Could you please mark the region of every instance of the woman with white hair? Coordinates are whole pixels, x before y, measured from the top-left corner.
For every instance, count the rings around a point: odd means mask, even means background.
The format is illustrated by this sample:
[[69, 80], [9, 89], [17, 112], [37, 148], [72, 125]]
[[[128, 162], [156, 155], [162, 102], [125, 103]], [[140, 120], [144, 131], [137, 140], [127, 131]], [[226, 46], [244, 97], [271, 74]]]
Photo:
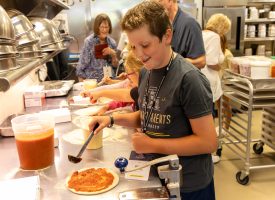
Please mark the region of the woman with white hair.
[[[226, 46], [224, 42], [226, 41], [225, 34], [230, 30], [231, 26], [231, 22], [229, 18], [223, 14], [219, 13], [211, 16], [206, 25], [202, 33], [206, 55], [206, 66], [201, 70], [209, 80], [213, 97], [213, 103], [217, 102], [219, 108], [219, 100], [223, 93], [221, 85], [221, 81], [220, 79], [219, 72], [221, 69], [221, 64], [223, 63], [225, 56], [224, 57], [225, 50], [225, 46]], [[219, 156], [212, 156], [214, 164], [219, 161]]]

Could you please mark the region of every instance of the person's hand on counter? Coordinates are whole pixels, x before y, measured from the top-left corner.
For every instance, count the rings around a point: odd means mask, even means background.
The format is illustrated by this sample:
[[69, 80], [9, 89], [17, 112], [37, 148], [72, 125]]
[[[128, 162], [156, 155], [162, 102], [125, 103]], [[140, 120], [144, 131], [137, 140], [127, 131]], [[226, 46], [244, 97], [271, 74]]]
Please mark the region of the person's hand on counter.
[[100, 91], [96, 92], [84, 91], [79, 94], [83, 97], [88, 97], [90, 98], [90, 102], [92, 103], [96, 103], [98, 99], [102, 96]]
[[112, 127], [110, 126], [114, 124], [113, 123], [112, 116], [96, 116], [92, 117], [92, 119], [89, 124], [89, 130], [93, 130], [96, 124], [97, 124], [98, 122], [99, 126], [94, 132], [95, 135], [99, 133], [103, 128], [108, 127]]

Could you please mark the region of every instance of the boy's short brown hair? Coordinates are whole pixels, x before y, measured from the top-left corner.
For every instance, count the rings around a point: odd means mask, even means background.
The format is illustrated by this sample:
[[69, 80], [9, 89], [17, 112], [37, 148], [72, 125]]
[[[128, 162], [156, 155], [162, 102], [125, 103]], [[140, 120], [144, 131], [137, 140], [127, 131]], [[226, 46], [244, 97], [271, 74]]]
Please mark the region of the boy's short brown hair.
[[104, 21], [107, 21], [109, 26], [109, 34], [113, 33], [112, 32], [112, 26], [111, 21], [108, 15], [104, 13], [100, 13], [102, 14], [98, 14], [95, 19], [94, 24], [93, 30], [95, 35], [99, 35], [99, 28], [100, 24]]
[[131, 9], [127, 11], [125, 15], [122, 20], [121, 26], [123, 31], [131, 31], [140, 28], [145, 25], [149, 25], [149, 30], [151, 34], [157, 36], [161, 41], [163, 37], [168, 29], [172, 29], [172, 27], [167, 14], [164, 7], [158, 3], [152, 0], [147, 0], [149, 1], [144, 1]]

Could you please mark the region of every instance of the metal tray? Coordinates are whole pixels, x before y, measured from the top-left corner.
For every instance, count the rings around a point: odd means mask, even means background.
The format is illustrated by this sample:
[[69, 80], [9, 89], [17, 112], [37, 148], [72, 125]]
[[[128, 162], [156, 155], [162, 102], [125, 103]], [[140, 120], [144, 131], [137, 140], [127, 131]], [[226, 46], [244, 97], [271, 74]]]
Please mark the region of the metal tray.
[[252, 105], [249, 105], [249, 103], [248, 99], [240, 95], [239, 92], [226, 92], [223, 94], [236, 102], [241, 104], [247, 107], [252, 106], [252, 109], [257, 108], [271, 107], [275, 107], [275, 101], [274, 99], [262, 100], [253, 100], [253, 101]]
[[64, 81], [59, 80], [57, 81], [46, 81], [39, 84], [44, 86], [44, 88], [45, 96], [48, 97], [60, 96], [64, 96], [68, 94], [68, 93], [72, 87], [75, 81], [73, 80], [68, 80]]
[[[252, 98], [254, 99], [252, 100], [264, 100], [275, 99], [275, 91], [259, 91], [254, 93]], [[234, 85], [229, 85], [231, 86], [224, 85], [224, 90], [229, 90], [230, 92], [230, 90], [239, 94], [239, 95], [245, 97], [243, 98], [249, 99], [249, 91]]]
[[275, 78], [261, 79], [253, 79], [250, 77], [249, 77], [239, 74], [233, 72], [228, 69], [226, 69], [225, 72], [225, 76], [229, 75], [230, 76], [238, 78], [242, 78], [247, 79], [250, 81], [253, 86], [253, 89], [256, 91], [263, 91], [274, 90], [275, 92]]

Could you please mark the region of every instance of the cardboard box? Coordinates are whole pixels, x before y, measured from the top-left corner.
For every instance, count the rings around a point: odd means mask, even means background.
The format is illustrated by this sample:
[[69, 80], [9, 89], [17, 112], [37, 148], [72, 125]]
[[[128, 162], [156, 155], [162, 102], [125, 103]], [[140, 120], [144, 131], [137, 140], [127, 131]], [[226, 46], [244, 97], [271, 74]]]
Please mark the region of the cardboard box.
[[32, 86], [27, 89], [23, 94], [24, 98], [25, 107], [29, 107], [42, 106], [45, 104], [45, 97], [44, 86], [40, 86], [41, 85], [37, 86]]

